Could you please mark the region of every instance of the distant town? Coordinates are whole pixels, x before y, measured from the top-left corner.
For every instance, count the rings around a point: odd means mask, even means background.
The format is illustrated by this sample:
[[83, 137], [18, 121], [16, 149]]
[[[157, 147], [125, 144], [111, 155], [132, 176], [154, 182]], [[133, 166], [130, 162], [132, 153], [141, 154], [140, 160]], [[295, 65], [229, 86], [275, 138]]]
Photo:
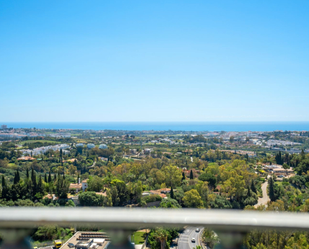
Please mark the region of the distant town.
[[[52, 207], [63, 206], [71, 208], [89, 206], [103, 207], [146, 208], [190, 208], [213, 209], [240, 209], [245, 210], [309, 212], [309, 131], [303, 131], [241, 132], [147, 131], [54, 129], [23, 128], [14, 129], [2, 124], [0, 131], [0, 175], [1, 179], [0, 206], [17, 206]], [[177, 247], [185, 249], [196, 247], [212, 248], [221, 241], [213, 230], [201, 227], [187, 227], [183, 229], [146, 229], [135, 231], [130, 238], [137, 249], [148, 247], [158, 249], [164, 244], [169, 248]], [[41, 226], [31, 234], [35, 245], [40, 247], [71, 248], [81, 249], [96, 248], [104, 249], [109, 243], [109, 235], [97, 229], [90, 231], [74, 231], [77, 229]], [[275, 243], [280, 235], [280, 243], [287, 243], [296, 233], [285, 234], [269, 232], [267, 243]], [[253, 243], [250, 239], [253, 230], [246, 239], [246, 243]], [[166, 234], [163, 241], [158, 239], [162, 234]]]
[[[48, 138], [57, 139], [71, 138], [72, 140], [81, 139], [88, 139], [90, 144], [84, 143], [89, 147], [94, 146], [93, 143], [101, 142], [107, 144], [120, 144], [128, 146], [137, 146], [144, 145], [146, 154], [151, 151], [154, 147], [162, 145], [179, 146], [187, 146], [192, 147], [197, 146], [212, 145], [213, 147], [228, 150], [232, 150], [237, 153], [248, 153], [248, 155], [253, 156], [258, 152], [265, 151], [279, 151], [291, 153], [299, 153], [303, 150], [309, 154], [309, 131], [281, 131], [281, 130], [270, 132], [226, 132], [222, 131], [218, 132], [159, 131], [122, 131], [104, 130], [100, 131], [88, 130], [77, 130], [65, 129], [61, 130], [47, 129], [38, 129], [34, 128], [30, 129], [18, 129], [8, 128], [7, 125], [1, 125], [0, 134], [0, 141], [21, 140], [32, 138], [38, 138], [48, 140]], [[54, 150], [67, 149], [69, 145], [56, 145], [33, 149], [32, 153], [35, 154], [43, 153], [49, 149]], [[25, 154], [30, 154], [31, 150], [22, 149], [20, 145], [18, 149]], [[132, 138], [129, 141], [125, 138], [129, 136]]]

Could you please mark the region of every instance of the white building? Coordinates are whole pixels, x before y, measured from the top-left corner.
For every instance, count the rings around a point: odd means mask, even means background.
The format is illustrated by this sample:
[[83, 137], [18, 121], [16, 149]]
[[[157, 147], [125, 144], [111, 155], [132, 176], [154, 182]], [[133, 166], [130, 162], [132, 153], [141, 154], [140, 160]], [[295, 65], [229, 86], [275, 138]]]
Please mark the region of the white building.
[[96, 146], [94, 144], [90, 143], [88, 145], [87, 143], [87, 148], [90, 149], [94, 148]]
[[82, 190], [84, 191], [88, 188], [88, 184], [87, 181], [89, 180], [85, 179], [87, 180], [83, 180], [82, 183]]
[[70, 184], [69, 189], [74, 189], [76, 190], [76, 194], [77, 193], [82, 190], [83, 191], [85, 191], [88, 187], [87, 179], [82, 181], [82, 183], [80, 183], [80, 179], [79, 177], [78, 182], [77, 184], [73, 183]]
[[99, 147], [99, 149], [107, 149], [109, 147], [105, 144], [100, 144]]
[[71, 147], [67, 144], [56, 144], [58, 145], [46, 146], [45, 146], [33, 149], [34, 150], [22, 150], [20, 151], [24, 154], [22, 155], [37, 155], [46, 153], [49, 150], [56, 151], [60, 151], [60, 149], [65, 150]]

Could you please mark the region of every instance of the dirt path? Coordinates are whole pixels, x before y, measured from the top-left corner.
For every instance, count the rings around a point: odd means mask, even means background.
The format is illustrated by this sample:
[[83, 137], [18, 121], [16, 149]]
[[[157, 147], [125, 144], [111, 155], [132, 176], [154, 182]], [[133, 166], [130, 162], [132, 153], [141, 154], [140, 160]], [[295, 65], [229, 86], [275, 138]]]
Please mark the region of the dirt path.
[[262, 188], [263, 197], [258, 199], [258, 203], [253, 207], [258, 207], [259, 205], [263, 205], [267, 206], [267, 204], [270, 200], [270, 199], [267, 193], [268, 180], [266, 180], [266, 182], [262, 184], [261, 188]]

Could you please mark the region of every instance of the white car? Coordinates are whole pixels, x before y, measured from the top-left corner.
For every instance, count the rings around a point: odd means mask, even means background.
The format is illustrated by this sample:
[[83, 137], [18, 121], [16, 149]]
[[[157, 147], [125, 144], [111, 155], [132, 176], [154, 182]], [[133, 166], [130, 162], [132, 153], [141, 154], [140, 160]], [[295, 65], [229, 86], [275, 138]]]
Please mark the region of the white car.
[[192, 237], [191, 242], [195, 243], [195, 238], [193, 238]]
[[197, 233], [200, 232], [200, 228], [196, 228], [196, 230], [195, 230]]

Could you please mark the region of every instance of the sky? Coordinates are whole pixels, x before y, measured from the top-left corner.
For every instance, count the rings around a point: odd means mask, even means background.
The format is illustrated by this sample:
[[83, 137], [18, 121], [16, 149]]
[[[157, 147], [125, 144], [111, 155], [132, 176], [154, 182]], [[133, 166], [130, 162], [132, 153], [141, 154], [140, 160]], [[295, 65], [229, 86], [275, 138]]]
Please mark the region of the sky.
[[309, 14], [309, 1], [288, 1], [282, 0], [262, 1], [207, 1], [203, 0], [185, 1], [180, 0], [106, 1], [99, 0], [7, 1], [1, 0], [0, 5], [0, 122], [99, 122], [136, 121], [156, 122], [267, 121], [309, 121]]

